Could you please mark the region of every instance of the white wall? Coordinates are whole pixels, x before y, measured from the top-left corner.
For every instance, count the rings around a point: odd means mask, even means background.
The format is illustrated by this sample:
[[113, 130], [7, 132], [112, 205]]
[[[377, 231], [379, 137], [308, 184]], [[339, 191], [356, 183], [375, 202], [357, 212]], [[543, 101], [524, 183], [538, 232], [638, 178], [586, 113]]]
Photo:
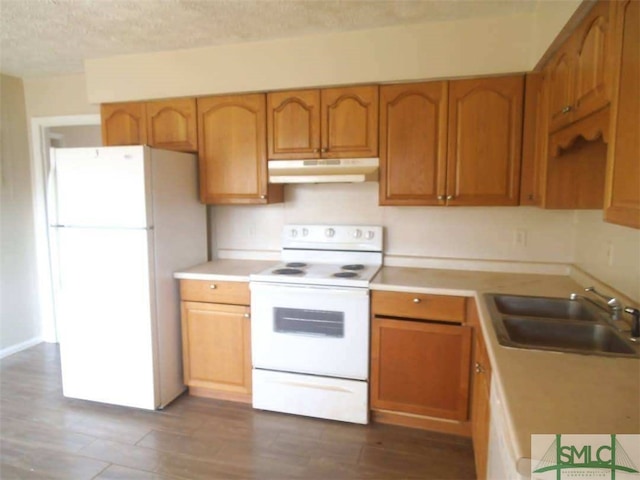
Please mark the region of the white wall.
[[[244, 255], [256, 250], [263, 253], [280, 251], [282, 226], [289, 223], [305, 223], [372, 224], [386, 226], [385, 255], [400, 257], [414, 257], [410, 261], [418, 265], [447, 265], [454, 268], [464, 268], [471, 260], [565, 264], [571, 263], [573, 256], [573, 211], [548, 211], [527, 207], [378, 207], [378, 183], [364, 183], [359, 184], [289, 185], [285, 186], [285, 203], [266, 206], [217, 206], [211, 209], [215, 235], [215, 245], [222, 255]], [[513, 245], [514, 232], [516, 228], [527, 230], [527, 243], [525, 247]]]
[[91, 105], [87, 100], [86, 82], [84, 73], [83, 74], [66, 75], [25, 79], [24, 84], [27, 118], [86, 114], [99, 113], [99, 105]]
[[576, 211], [574, 258], [575, 264], [586, 272], [640, 303], [640, 230], [606, 223], [602, 219], [602, 211], [596, 211]]
[[0, 106], [1, 110], [0, 133], [0, 159], [2, 180], [0, 190], [0, 356], [12, 352], [14, 348], [19, 348], [39, 341], [40, 332], [38, 304], [32, 196], [27, 127], [27, 121], [23, 83], [21, 79], [0, 74]]

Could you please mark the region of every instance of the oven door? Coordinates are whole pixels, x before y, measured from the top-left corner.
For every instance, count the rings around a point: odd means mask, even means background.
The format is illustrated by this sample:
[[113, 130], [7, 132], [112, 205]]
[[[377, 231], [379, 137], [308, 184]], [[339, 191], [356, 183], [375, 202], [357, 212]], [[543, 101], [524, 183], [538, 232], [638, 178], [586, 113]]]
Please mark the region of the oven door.
[[369, 291], [364, 288], [345, 288], [272, 284], [251, 282], [252, 342], [253, 368], [364, 380], [368, 378], [369, 325]]

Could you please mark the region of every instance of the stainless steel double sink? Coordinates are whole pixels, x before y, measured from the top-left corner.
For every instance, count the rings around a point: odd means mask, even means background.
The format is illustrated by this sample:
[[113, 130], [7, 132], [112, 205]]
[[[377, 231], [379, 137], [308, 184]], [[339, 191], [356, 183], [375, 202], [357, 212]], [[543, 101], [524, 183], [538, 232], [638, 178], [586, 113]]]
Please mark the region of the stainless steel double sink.
[[485, 294], [485, 299], [499, 343], [504, 346], [518, 348], [557, 351], [562, 352], [621, 357], [633, 357], [640, 358], [640, 347], [607, 321], [606, 313], [580, 298], [573, 299], [495, 294]]

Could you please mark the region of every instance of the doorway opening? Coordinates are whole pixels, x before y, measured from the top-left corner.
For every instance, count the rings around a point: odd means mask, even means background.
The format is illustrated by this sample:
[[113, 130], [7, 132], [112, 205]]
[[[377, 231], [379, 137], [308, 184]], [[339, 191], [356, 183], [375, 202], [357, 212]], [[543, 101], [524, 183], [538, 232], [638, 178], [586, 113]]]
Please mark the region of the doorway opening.
[[31, 162], [33, 193], [35, 239], [36, 245], [36, 256], [38, 279], [38, 295], [40, 312], [42, 339], [46, 342], [57, 342], [58, 338], [56, 325], [53, 290], [53, 282], [50, 241], [48, 231], [48, 204], [50, 164], [49, 155], [49, 147], [97, 147], [102, 145], [100, 130], [100, 114], [63, 116], [49, 117], [37, 117], [31, 119], [31, 145], [32, 149]]

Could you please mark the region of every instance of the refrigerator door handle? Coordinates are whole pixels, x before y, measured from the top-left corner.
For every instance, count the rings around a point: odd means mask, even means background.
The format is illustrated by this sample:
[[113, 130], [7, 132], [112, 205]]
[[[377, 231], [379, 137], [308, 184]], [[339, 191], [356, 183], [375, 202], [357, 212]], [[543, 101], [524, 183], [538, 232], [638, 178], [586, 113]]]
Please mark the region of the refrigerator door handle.
[[49, 228], [67, 228], [90, 229], [118, 230], [153, 230], [154, 228], [153, 226], [143, 227], [107, 226], [80, 225], [53, 224]]

